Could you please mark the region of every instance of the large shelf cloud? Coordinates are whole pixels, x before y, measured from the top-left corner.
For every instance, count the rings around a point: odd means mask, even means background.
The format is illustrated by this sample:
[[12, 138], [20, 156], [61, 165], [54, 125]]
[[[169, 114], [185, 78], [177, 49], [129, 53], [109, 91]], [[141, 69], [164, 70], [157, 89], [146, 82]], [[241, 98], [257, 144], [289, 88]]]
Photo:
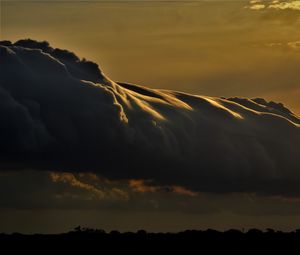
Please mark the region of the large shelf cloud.
[[233, 98], [222, 98], [194, 95], [176, 91], [152, 89], [137, 85], [115, 82], [106, 76], [95, 63], [78, 57], [68, 50], [54, 49], [46, 42], [39, 42], [31, 40], [21, 40], [15, 43], [4, 41], [0, 42], [0, 114], [1, 118], [0, 141], [0, 166], [3, 171], [28, 169], [70, 172], [93, 172], [109, 179], [131, 179], [151, 181], [151, 185], [158, 186], [170, 185], [183, 187], [191, 191], [220, 193], [237, 192], [258, 193], [270, 195], [298, 196], [300, 192], [300, 119], [282, 104], [259, 99]]

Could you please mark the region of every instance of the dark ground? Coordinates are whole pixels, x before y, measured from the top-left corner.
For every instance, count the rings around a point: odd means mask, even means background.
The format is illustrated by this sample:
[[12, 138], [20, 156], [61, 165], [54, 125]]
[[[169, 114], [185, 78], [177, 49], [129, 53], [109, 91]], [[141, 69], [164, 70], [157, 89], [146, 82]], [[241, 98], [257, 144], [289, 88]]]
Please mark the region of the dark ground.
[[37, 251], [40, 254], [66, 251], [71, 252], [77, 252], [101, 254], [105, 252], [105, 254], [155, 254], [171, 254], [175, 253], [186, 254], [300, 254], [300, 230], [289, 232], [276, 231], [269, 229], [265, 231], [254, 229], [244, 232], [236, 230], [230, 230], [223, 232], [212, 230], [201, 231], [195, 230], [189, 230], [177, 233], [148, 233], [143, 230], [134, 233], [130, 232], [122, 233], [115, 231], [108, 233], [102, 230], [87, 229], [78, 227], [73, 231], [67, 233], [51, 235], [40, 234], [26, 235], [15, 233], [10, 235], [4, 234], [0, 234], [0, 243], [1, 247], [9, 248], [10, 251], [17, 250], [22, 250], [23, 252], [28, 249], [33, 252]]

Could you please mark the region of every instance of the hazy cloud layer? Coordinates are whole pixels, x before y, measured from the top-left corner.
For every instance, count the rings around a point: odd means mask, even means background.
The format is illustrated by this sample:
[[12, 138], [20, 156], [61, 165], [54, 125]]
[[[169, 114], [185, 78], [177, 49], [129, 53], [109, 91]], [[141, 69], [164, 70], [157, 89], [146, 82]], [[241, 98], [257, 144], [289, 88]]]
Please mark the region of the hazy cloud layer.
[[[178, 229], [193, 228], [197, 227], [201, 228], [214, 227], [221, 227], [225, 229], [235, 226], [241, 228], [246, 226], [263, 228], [272, 227], [288, 229], [299, 225], [299, 217], [300, 209], [299, 198], [288, 198], [280, 196], [265, 196], [248, 193], [216, 194], [210, 193], [191, 194], [177, 193], [167, 189], [145, 188], [145, 184], [140, 181], [112, 181], [106, 180], [94, 174], [86, 173], [56, 173], [44, 171], [12, 171], [0, 174], [0, 211], [1, 219], [0, 226], [3, 231], [21, 231], [26, 225], [26, 232], [30, 229], [34, 228], [38, 231], [46, 232], [45, 223], [51, 222], [51, 228], [55, 231], [66, 231], [77, 225], [104, 227], [108, 229], [123, 229], [125, 222], [128, 229], [142, 228], [166, 231], [173, 228]], [[238, 217], [246, 217], [249, 219], [243, 221]], [[78, 217], [71, 216], [76, 212]]]
[[[188, 191], [221, 193], [228, 192], [245, 192], [262, 193], [270, 195], [298, 196], [300, 192], [299, 184], [300, 178], [299, 167], [300, 147], [300, 119], [282, 105], [262, 99], [222, 98], [198, 96], [173, 91], [149, 89], [145, 87], [111, 81], [100, 71], [95, 63], [80, 59], [74, 54], [65, 50], [53, 49], [46, 43], [25, 40], [12, 44], [8, 42], [1, 42], [0, 53], [1, 64], [0, 75], [0, 107], [1, 125], [0, 140], [1, 169], [29, 169], [62, 171], [93, 172], [110, 179], [134, 179], [150, 181], [152, 186], [185, 187]], [[77, 182], [70, 177], [65, 177], [69, 182], [86, 189], [94, 188]], [[65, 181], [57, 176], [56, 181]], [[92, 191], [97, 195], [97, 190]]]

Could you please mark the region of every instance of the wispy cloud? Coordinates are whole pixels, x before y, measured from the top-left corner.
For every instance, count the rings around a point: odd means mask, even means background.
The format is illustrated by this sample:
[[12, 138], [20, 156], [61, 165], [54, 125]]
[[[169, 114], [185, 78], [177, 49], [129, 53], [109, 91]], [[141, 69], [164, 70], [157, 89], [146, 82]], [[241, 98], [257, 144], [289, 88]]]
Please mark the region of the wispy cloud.
[[248, 8], [252, 10], [274, 9], [275, 10], [300, 10], [300, 1], [298, 0], [292, 0], [288, 1], [284, 0], [263, 1], [257, 0], [251, 0], [247, 6], [244, 8]]
[[298, 0], [294, 1], [280, 1], [282, 2], [277, 1], [273, 2], [270, 4], [268, 6], [269, 9], [286, 10], [288, 9], [293, 10], [300, 10], [300, 1]]
[[300, 41], [294, 41], [292, 42], [288, 42], [287, 45], [291, 48], [296, 50], [300, 50]]
[[198, 195], [198, 192], [194, 192], [185, 188], [181, 186], [151, 186], [151, 183], [148, 184], [145, 180], [135, 180], [133, 179], [128, 181], [129, 186], [134, 192], [145, 193], [164, 192], [169, 192], [181, 195], [184, 195], [193, 197]]
[[272, 47], [283, 48], [291, 50], [298, 51], [300, 50], [300, 41], [292, 41], [288, 42], [275, 42], [267, 43], [267, 46]]
[[250, 4], [249, 9], [254, 10], [259, 10], [264, 9], [267, 7], [263, 4], [260, 4], [256, 3], [251, 5]]
[[53, 182], [57, 183], [61, 182], [69, 185], [72, 187], [85, 190], [86, 191], [91, 195], [91, 199], [103, 200], [107, 199], [109, 200], [111, 199], [116, 200], [114, 199], [128, 200], [128, 196], [127, 192], [119, 188], [115, 187], [109, 188], [110, 189], [104, 188], [100, 188], [95, 185], [91, 184], [86, 181], [79, 179], [82, 178], [91, 178], [91, 181], [99, 181], [99, 180], [96, 175], [88, 173], [87, 174], [83, 173], [78, 174], [77, 177], [72, 173], [65, 173], [51, 172], [50, 177]]

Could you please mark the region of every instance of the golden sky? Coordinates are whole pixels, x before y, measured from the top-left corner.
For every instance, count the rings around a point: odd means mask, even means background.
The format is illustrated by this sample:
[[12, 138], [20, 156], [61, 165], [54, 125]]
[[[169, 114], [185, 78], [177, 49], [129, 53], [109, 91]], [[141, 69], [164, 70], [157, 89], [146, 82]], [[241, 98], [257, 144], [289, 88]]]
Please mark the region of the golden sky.
[[262, 97], [284, 103], [294, 111], [300, 114], [300, 77], [299, 73], [300, 55], [300, 20], [299, 1], [222, 1], [188, 2], [126, 2], [122, 3], [80, 2], [32, 2], [9, 2], [2, 2], [1, 19], [2, 39], [17, 40], [21, 38], [31, 38], [50, 41], [53, 46], [71, 50], [88, 59], [96, 61], [108, 76], [115, 80], [141, 84], [151, 87], [172, 89], [214, 96], [225, 96]]

